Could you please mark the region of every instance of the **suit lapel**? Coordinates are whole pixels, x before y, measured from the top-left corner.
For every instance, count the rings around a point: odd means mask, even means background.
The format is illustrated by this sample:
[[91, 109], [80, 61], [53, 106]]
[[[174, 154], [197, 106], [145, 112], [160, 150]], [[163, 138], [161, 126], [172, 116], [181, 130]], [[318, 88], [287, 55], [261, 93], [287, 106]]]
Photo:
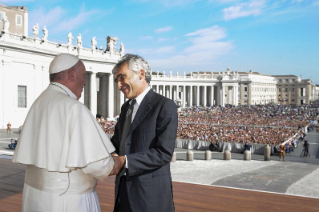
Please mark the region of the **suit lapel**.
[[153, 90], [151, 89], [146, 95], [142, 101], [136, 114], [130, 129], [129, 134], [135, 129], [146, 116], [151, 110], [152, 109], [154, 104], [155, 104], [155, 94]]
[[[127, 111], [130, 104], [129, 105], [129, 101], [127, 101], [125, 107], [124, 107], [122, 112], [121, 113], [120, 130], [121, 128], [120, 139], [119, 139], [121, 142], [122, 138], [122, 133], [123, 131], [126, 118]], [[122, 113], [123, 111], [123, 115]]]

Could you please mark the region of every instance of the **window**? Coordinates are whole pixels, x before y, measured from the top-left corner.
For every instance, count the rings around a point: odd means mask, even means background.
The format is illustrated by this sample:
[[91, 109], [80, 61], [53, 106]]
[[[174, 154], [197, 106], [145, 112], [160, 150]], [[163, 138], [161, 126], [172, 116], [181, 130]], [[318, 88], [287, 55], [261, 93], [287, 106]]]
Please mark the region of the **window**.
[[27, 106], [27, 87], [25, 86], [20, 86], [19, 84], [18, 89], [18, 108], [26, 108]]
[[288, 92], [288, 88], [285, 88], [285, 92]]
[[245, 92], [247, 92], [248, 88], [246, 86], [245, 88]]
[[16, 15], [16, 25], [22, 25], [22, 16], [20, 15]]
[[296, 100], [292, 99], [293, 102]]
[[281, 88], [279, 88], [279, 92], [281, 92]]
[[294, 92], [294, 88], [292, 88], [292, 92]]
[[0, 21], [2, 21], [4, 17], [5, 13], [4, 12], [0, 12]]

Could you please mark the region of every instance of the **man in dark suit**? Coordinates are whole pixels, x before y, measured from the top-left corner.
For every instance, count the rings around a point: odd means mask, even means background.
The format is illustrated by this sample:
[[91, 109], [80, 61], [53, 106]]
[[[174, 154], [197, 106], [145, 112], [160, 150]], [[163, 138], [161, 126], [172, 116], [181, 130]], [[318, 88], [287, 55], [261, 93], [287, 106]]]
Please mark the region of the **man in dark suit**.
[[114, 156], [116, 167], [111, 174], [117, 174], [115, 185], [115, 204], [114, 211], [162, 212], [167, 212], [174, 211], [171, 174], [170, 171], [170, 161], [174, 150], [178, 121], [176, 104], [171, 100], [154, 92], [149, 86], [152, 71], [148, 64], [144, 59], [137, 55], [127, 54], [122, 59], [113, 69], [114, 78], [118, 88], [129, 100], [122, 105], [120, 117], [115, 127], [114, 135], [111, 140], [116, 149]]

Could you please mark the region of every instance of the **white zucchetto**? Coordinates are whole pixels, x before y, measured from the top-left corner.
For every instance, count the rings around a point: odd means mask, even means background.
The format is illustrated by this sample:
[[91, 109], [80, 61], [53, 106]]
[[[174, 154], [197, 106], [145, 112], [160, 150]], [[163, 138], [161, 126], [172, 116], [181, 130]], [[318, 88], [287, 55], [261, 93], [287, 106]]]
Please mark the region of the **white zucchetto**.
[[50, 64], [49, 71], [50, 74], [53, 74], [61, 72], [71, 68], [72, 67], [79, 61], [79, 58], [76, 56], [70, 54], [64, 53], [57, 55], [51, 62]]

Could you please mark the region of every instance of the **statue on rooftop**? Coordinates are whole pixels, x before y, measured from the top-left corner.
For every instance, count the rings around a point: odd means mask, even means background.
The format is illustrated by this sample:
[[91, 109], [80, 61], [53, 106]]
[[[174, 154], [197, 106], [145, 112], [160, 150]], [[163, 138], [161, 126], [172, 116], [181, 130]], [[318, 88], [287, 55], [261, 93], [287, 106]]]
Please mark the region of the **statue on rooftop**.
[[69, 32], [68, 35], [68, 43], [67, 44], [68, 46], [72, 46], [72, 42], [74, 38], [71, 32]]
[[35, 39], [38, 38], [39, 32], [39, 27], [38, 22], [37, 24], [33, 26], [32, 31], [33, 29], [33, 34]]
[[2, 22], [3, 22], [3, 32], [7, 32], [5, 33], [9, 32], [10, 21], [9, 23], [7, 16], [4, 14]]
[[120, 48], [120, 56], [122, 57], [125, 53], [124, 45], [121, 41]]
[[77, 44], [78, 48], [82, 48], [83, 47], [82, 44], [82, 37], [80, 33], [77, 37]]
[[118, 40], [118, 38], [116, 37], [112, 37], [108, 36], [107, 39], [107, 47], [106, 51], [109, 51], [111, 54], [115, 52], [115, 47], [116, 43]]
[[97, 47], [97, 43], [95, 35], [91, 40], [91, 46], [92, 50], [95, 50]]
[[43, 35], [42, 40], [45, 40], [46, 41], [48, 37], [48, 31], [46, 27], [47, 26], [44, 26], [42, 32], [43, 30]]

